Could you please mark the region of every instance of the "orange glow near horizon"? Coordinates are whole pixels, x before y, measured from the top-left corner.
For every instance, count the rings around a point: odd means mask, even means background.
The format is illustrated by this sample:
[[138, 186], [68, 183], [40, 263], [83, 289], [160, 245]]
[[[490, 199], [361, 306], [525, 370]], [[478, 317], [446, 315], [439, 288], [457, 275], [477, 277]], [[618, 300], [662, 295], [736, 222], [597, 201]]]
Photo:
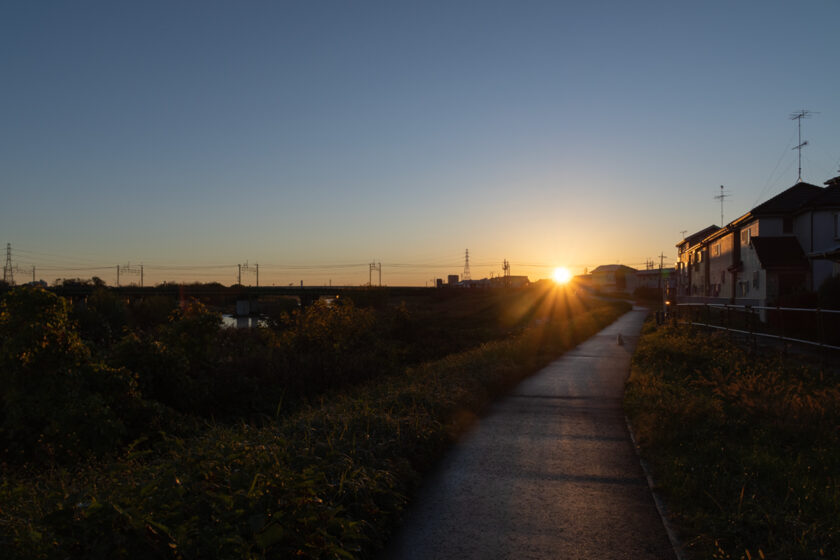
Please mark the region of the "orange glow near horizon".
[[564, 284], [568, 283], [572, 279], [572, 275], [568, 268], [564, 267], [558, 267], [554, 269], [553, 276], [554, 281], [558, 284]]

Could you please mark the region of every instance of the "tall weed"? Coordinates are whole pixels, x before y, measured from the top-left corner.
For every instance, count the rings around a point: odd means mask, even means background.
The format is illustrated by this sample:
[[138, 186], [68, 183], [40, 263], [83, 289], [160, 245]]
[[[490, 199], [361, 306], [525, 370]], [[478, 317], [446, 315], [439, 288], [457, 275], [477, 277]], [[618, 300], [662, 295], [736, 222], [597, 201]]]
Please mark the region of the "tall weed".
[[840, 556], [840, 460], [840, 379], [836, 374], [804, 367], [777, 356], [755, 356], [735, 346], [725, 337], [671, 327], [648, 330], [638, 346], [625, 396], [625, 406], [643, 452], [668, 501], [689, 553], [696, 558], [742, 558], [748, 549], [755, 558], [759, 551], [768, 558], [815, 558]]

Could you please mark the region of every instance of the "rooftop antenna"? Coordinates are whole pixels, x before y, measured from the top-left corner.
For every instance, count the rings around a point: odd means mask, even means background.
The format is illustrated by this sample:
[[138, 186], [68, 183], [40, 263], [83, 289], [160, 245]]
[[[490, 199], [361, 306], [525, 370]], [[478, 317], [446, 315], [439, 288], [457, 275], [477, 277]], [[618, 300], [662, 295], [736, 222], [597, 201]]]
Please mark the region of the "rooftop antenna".
[[687, 230], [681, 230], [680, 232], [682, 235], [682, 236], [684, 240], [687, 232]]
[[814, 114], [818, 114], [818, 112], [810, 111], [804, 109], [791, 114], [789, 118], [797, 121], [798, 135], [798, 145], [792, 149], [799, 151], [798, 158], [798, 176], [797, 183], [802, 181], [802, 148], [808, 145], [808, 141], [802, 141], [801, 134], [801, 120], [809, 117]]
[[724, 227], [724, 199], [731, 196], [727, 191], [724, 191], [724, 187], [722, 184], [720, 187], [720, 194], [713, 197], [717, 200], [720, 200], [721, 208], [721, 227]]

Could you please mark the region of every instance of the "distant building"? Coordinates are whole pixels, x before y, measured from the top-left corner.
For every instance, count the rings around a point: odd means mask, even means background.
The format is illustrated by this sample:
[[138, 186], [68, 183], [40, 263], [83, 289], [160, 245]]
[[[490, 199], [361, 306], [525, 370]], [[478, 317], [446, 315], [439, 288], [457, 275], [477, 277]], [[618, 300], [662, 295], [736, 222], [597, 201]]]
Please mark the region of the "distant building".
[[840, 176], [825, 182], [826, 188], [800, 182], [758, 206], [721, 228], [709, 226], [678, 243], [677, 298], [683, 302], [726, 302], [744, 305], [779, 305], [802, 293], [815, 290], [829, 277], [840, 274]]
[[675, 268], [671, 267], [667, 268], [652, 268], [644, 270], [637, 270], [633, 278], [633, 291], [640, 288], [653, 290], [668, 289], [674, 282], [674, 278]]
[[459, 281], [459, 276], [457, 275], [448, 275], [447, 280], [447, 284], [450, 286], [454, 286], [458, 285]]
[[635, 288], [635, 276], [638, 271], [635, 269], [624, 265], [616, 264], [599, 266], [591, 271], [591, 279], [592, 287], [599, 291], [607, 293], [631, 293]]

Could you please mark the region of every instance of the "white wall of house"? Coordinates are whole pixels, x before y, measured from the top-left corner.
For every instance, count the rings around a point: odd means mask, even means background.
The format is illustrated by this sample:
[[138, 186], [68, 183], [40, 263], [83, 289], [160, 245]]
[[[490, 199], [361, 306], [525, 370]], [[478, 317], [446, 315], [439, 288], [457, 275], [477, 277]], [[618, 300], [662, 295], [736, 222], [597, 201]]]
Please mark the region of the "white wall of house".
[[[754, 305], [758, 302], [766, 299], [766, 276], [757, 255], [750, 241], [753, 236], [758, 236], [760, 231], [765, 235], [771, 235], [767, 231], [772, 231], [772, 224], [765, 228], [765, 219], [760, 220], [754, 220], [741, 228], [738, 241], [740, 245], [742, 269], [738, 277], [736, 288], [736, 303], [746, 305]], [[777, 228], [781, 231], [781, 218]]]
[[734, 239], [734, 234], [730, 233], [711, 242], [709, 248], [709, 275], [710, 287], [709, 296], [712, 297], [728, 299], [731, 295], [731, 274], [728, 270], [733, 263]]

